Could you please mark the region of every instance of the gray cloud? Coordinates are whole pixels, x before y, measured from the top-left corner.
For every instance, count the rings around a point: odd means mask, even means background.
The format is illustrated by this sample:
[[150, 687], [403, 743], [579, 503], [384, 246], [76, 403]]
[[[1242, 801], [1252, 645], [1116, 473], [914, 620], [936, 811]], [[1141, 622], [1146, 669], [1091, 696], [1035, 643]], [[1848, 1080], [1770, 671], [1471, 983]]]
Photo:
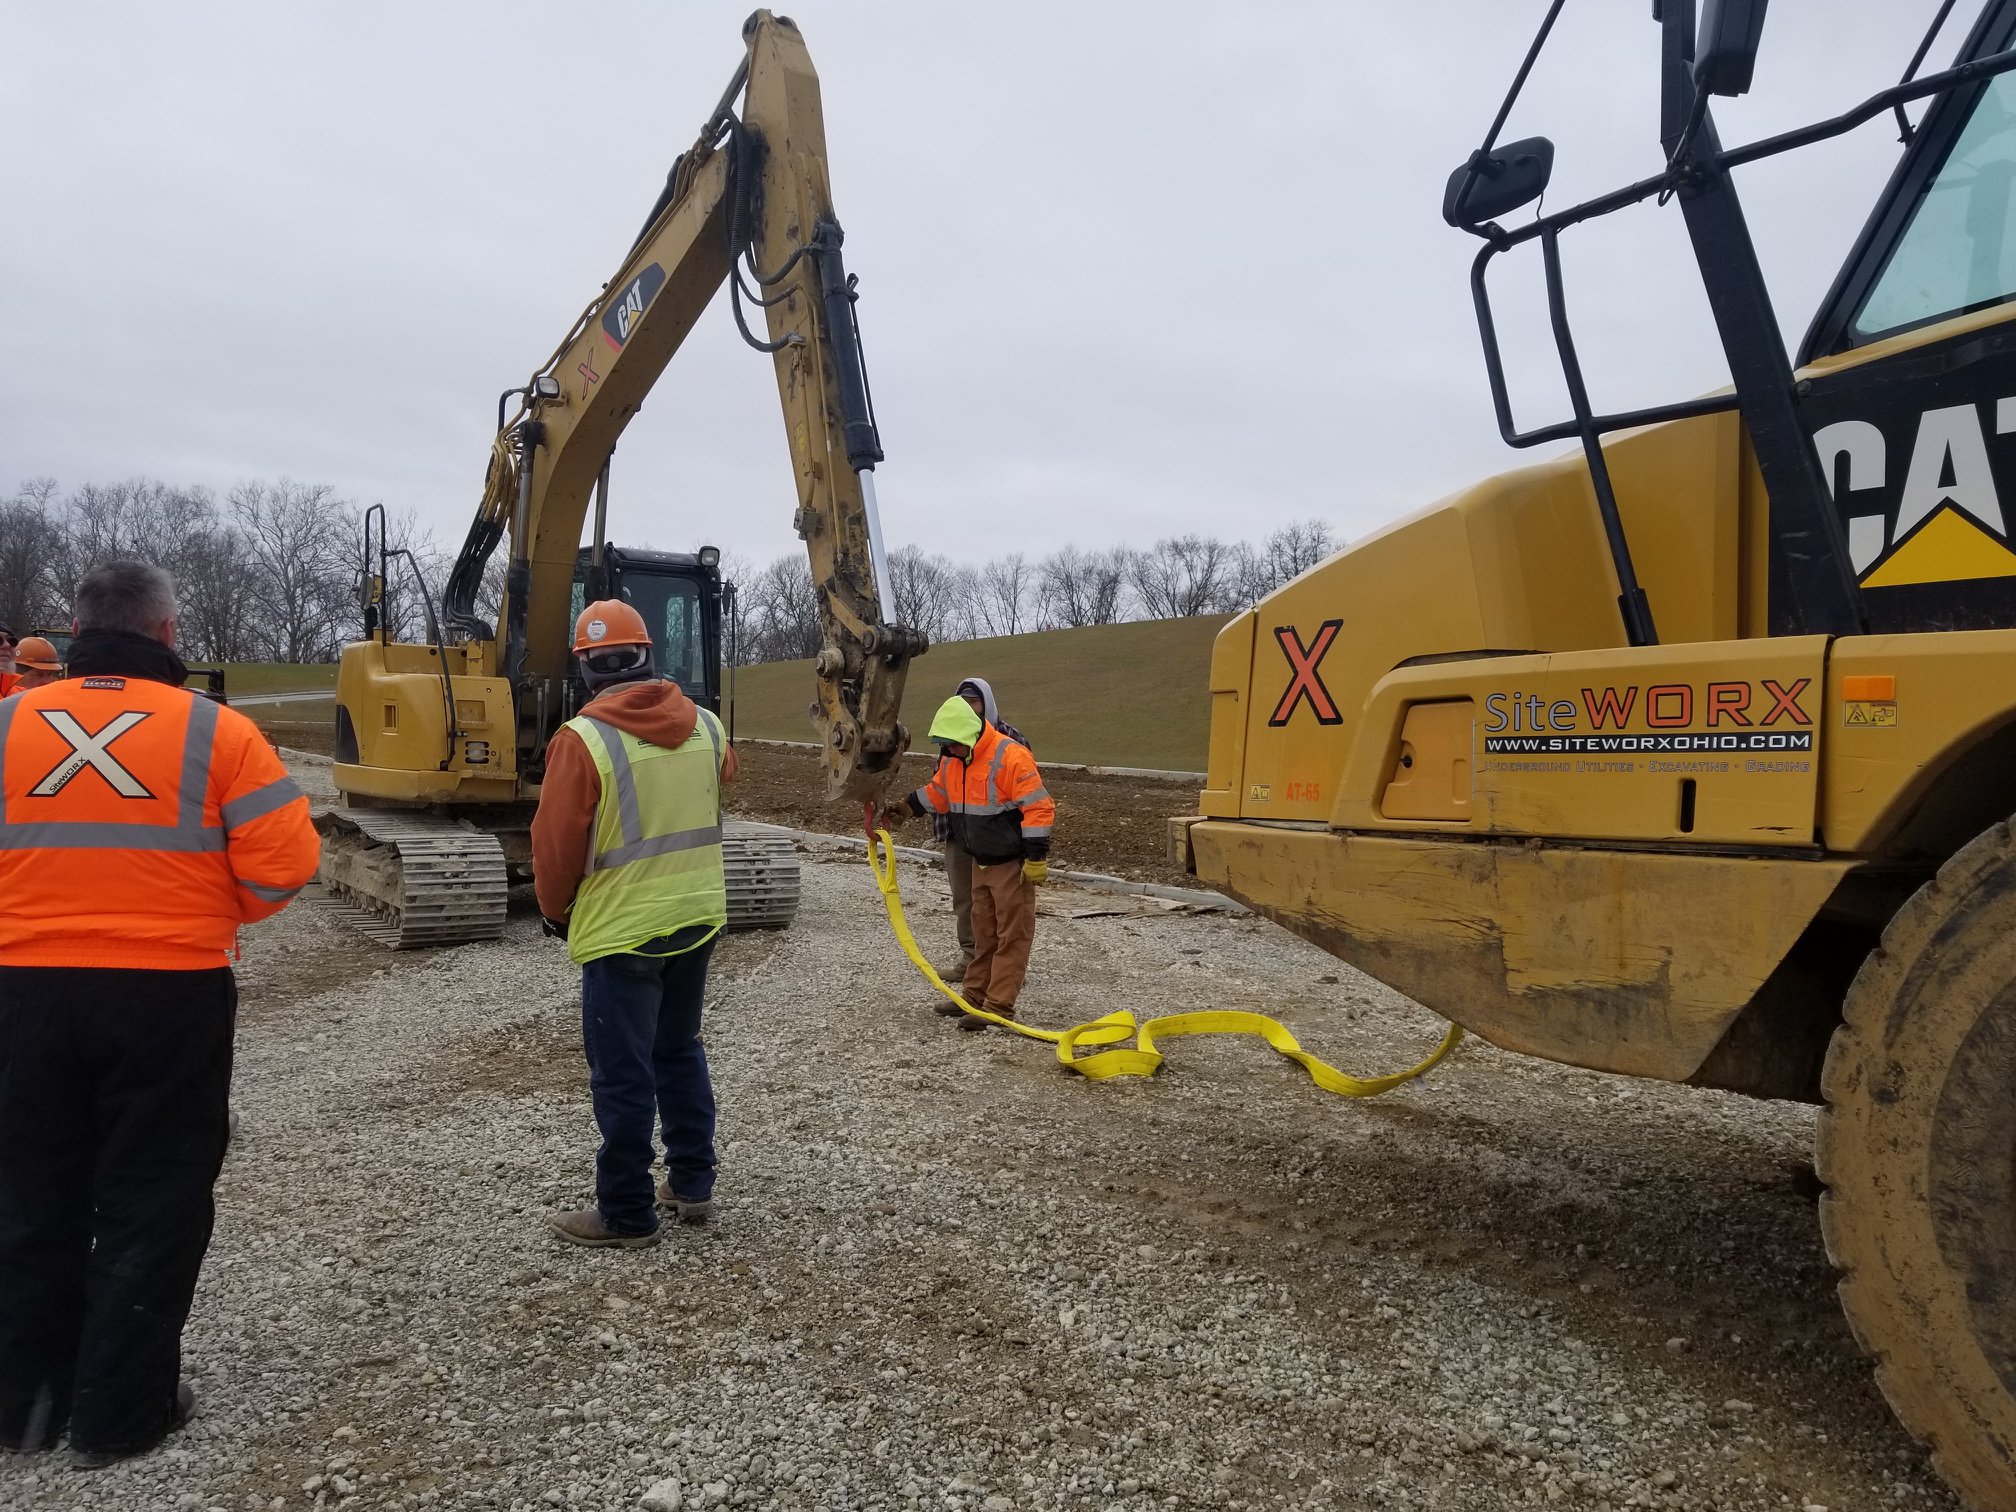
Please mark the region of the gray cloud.
[[[889, 460], [879, 474], [890, 537], [967, 558], [1200, 529], [1247, 536], [1314, 514], [1354, 537], [1522, 458], [1499, 444], [1490, 415], [1465, 282], [1475, 243], [1439, 223], [1441, 181], [1479, 137], [1542, 10], [1539, 0], [1372, 6], [1033, 3], [989, 8], [813, 0], [792, 8], [822, 73], [836, 202], [847, 230]], [[0, 485], [44, 473], [70, 483], [142, 474], [215, 486], [285, 473], [417, 512], [447, 540], [459, 539], [482, 482], [497, 391], [525, 378], [620, 259], [675, 154], [690, 138], [736, 62], [742, 9], [709, 4], [71, 4], [16, 8], [0, 72], [9, 234], [0, 238]], [[614, 533], [667, 546], [710, 540], [757, 559], [793, 547], [789, 467], [768, 362], [744, 348], [717, 304], [625, 435], [614, 470]], [[1600, 403], [1673, 399], [1725, 380], [1674, 208], [1587, 228], [1568, 244], [1571, 304]], [[1573, 3], [1509, 130], [1555, 137], [1557, 206], [1656, 168], [1656, 31], [1643, 4]], [[1720, 111], [1731, 143], [1829, 114], [1895, 79], [1933, 5], [1808, 0], [1774, 7], [1755, 94]], [[1879, 122], [1844, 142], [1750, 171], [1740, 180], [1783, 319], [1796, 338], [1896, 158], [1895, 134]], [[1563, 413], [1532, 274], [1504, 268], [1504, 334], [1524, 422]]]

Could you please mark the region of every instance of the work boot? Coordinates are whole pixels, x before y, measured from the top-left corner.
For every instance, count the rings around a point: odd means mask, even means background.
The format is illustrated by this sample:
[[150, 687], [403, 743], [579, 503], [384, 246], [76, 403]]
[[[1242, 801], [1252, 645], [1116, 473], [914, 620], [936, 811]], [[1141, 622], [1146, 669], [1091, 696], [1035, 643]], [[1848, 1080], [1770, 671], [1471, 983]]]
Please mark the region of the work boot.
[[711, 1219], [714, 1204], [712, 1198], [694, 1200], [678, 1197], [668, 1182], [661, 1182], [657, 1189], [657, 1210], [687, 1225], [703, 1225]]
[[[962, 1031], [977, 1032], [992, 1027], [987, 1020], [970, 1015], [963, 1015], [957, 1025]], [[990, 1003], [980, 1005], [984, 1011], [1012, 1021], [1015, 1017], [1015, 1008], [1011, 1005], [1004, 1006]]]
[[[947, 1017], [965, 1017], [965, 1007], [941, 994], [933, 1006], [934, 1012]], [[961, 991], [961, 996], [964, 1003], [976, 1007], [981, 1006], [982, 1000]]]
[[93, 1449], [72, 1443], [71, 1464], [79, 1470], [99, 1470], [150, 1451], [171, 1433], [185, 1425], [193, 1415], [195, 1400], [193, 1388], [186, 1380], [177, 1385], [169, 1419], [153, 1437], [135, 1447], [112, 1449]]
[[966, 972], [971, 962], [971, 954], [962, 953], [957, 959], [955, 964], [949, 962], [935, 968], [941, 980], [949, 986], [956, 986], [963, 981]]
[[660, 1241], [657, 1229], [638, 1233], [625, 1233], [609, 1226], [595, 1207], [552, 1215], [549, 1219], [549, 1227], [566, 1242], [585, 1247], [633, 1249], [654, 1246]]

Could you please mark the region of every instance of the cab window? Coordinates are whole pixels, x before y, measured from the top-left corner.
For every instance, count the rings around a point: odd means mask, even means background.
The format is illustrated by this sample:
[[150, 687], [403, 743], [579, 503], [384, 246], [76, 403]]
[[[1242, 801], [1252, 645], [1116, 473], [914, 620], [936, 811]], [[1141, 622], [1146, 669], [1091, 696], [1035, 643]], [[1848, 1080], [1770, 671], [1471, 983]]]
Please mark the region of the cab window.
[[[656, 665], [660, 675], [677, 682], [696, 699], [704, 700], [713, 696], [704, 640], [701, 585], [693, 580], [634, 570], [622, 573], [617, 590], [620, 597], [638, 610], [653, 640]], [[585, 586], [578, 578], [573, 585], [570, 624], [578, 620], [585, 602]]]
[[2016, 298], [2016, 224], [2012, 224], [2012, 179], [2016, 179], [2016, 75], [2004, 73], [1990, 80], [1852, 324], [1861, 341]]

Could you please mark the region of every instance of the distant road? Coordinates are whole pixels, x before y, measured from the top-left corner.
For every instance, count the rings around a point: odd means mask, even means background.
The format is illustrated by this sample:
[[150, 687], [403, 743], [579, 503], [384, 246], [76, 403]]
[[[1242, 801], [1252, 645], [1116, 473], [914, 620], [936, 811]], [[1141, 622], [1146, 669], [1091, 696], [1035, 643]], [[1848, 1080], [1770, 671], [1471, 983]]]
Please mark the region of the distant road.
[[280, 693], [252, 694], [240, 696], [229, 694], [227, 682], [227, 696], [232, 707], [332, 699], [335, 695], [334, 688]]

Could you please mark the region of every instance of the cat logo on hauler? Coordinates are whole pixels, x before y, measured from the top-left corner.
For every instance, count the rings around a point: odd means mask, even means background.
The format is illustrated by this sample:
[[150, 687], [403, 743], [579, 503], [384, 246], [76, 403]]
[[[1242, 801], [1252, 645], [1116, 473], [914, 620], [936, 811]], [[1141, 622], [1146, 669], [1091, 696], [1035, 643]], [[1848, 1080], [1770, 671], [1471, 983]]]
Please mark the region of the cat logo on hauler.
[[94, 770], [123, 798], [150, 798], [154, 795], [110, 754], [110, 745], [150, 717], [147, 711], [129, 711], [119, 714], [95, 733], [87, 732], [71, 713], [61, 710], [37, 710], [45, 722], [70, 746], [71, 751], [30, 790], [29, 797], [50, 797], [56, 795], [87, 766]]

